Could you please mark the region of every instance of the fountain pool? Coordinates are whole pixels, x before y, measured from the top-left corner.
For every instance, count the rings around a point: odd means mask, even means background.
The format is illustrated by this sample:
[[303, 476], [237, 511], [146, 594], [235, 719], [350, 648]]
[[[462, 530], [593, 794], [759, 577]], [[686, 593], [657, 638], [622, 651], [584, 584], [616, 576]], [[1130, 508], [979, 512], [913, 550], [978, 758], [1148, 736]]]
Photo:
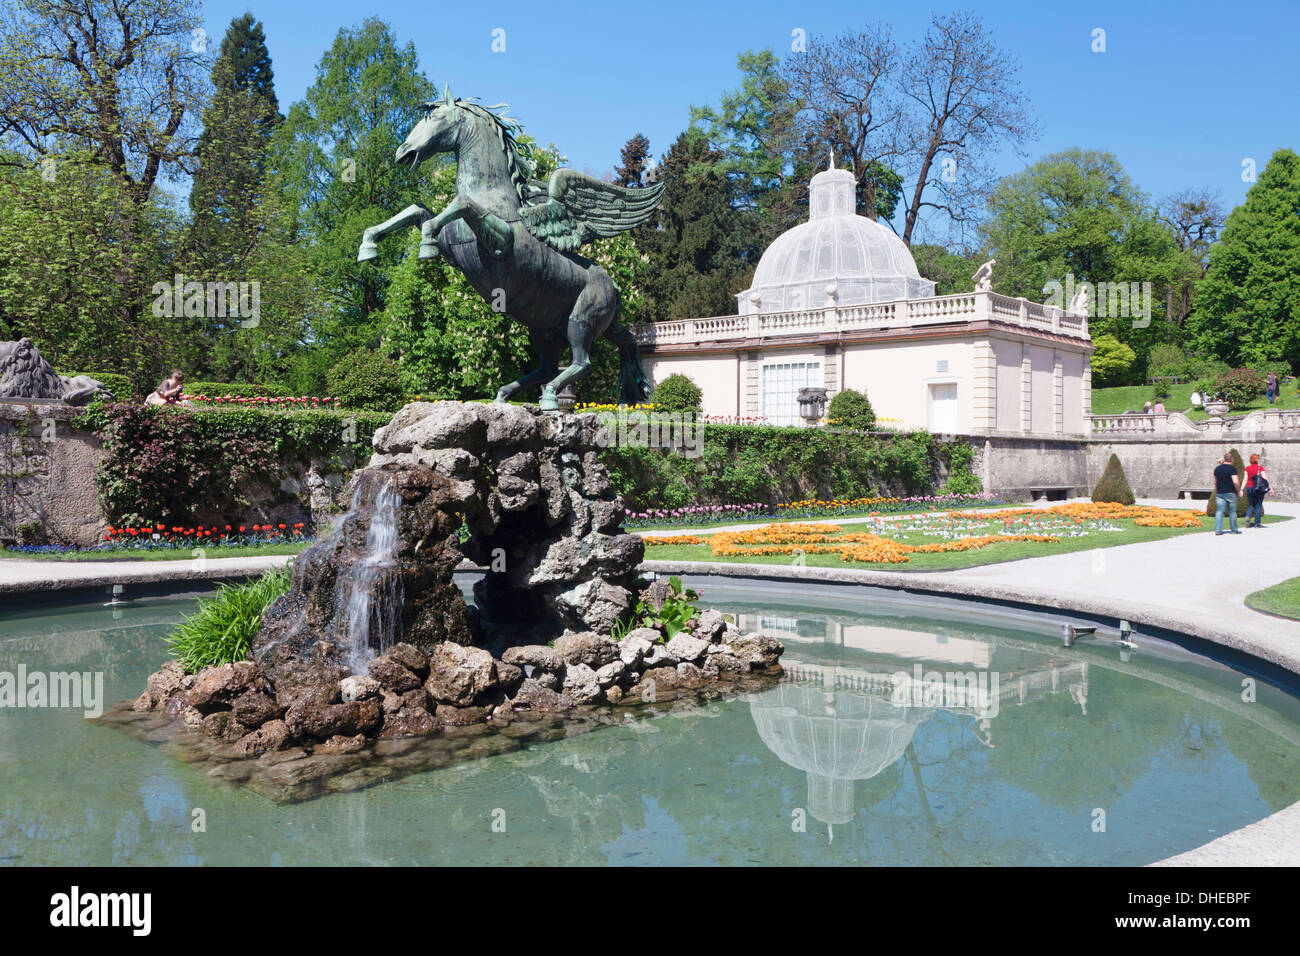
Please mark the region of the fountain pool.
[[[1300, 800], [1300, 700], [1261, 681], [1252, 702], [1243, 701], [1243, 673], [1161, 642], [1145, 641], [1130, 655], [1103, 640], [1062, 648], [1056, 623], [980, 615], [931, 603], [816, 596], [710, 581], [707, 602], [784, 641], [786, 680], [769, 691], [644, 718], [570, 737], [501, 740], [479, 759], [447, 748], [443, 767], [404, 774], [365, 789], [285, 805], [227, 784], [71, 709], [0, 708], [0, 864], [846, 864], [1143, 864], [1181, 853]], [[140, 598], [119, 609], [90, 604], [0, 611], [0, 672], [102, 671], [107, 701], [133, 697], [165, 655], [163, 636], [195, 602], [191, 596]]]

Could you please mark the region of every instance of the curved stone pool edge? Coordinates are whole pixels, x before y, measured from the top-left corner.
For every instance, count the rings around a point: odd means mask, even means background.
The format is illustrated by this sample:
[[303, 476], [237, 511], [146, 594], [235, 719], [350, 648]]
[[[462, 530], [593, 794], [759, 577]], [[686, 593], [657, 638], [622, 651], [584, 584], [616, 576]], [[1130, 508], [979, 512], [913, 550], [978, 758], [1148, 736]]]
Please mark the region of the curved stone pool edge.
[[[1260, 623], [1227, 630], [1219, 620], [1184, 610], [1086, 594], [970, 582], [937, 573], [879, 571], [776, 565], [648, 560], [641, 565], [647, 571], [780, 582], [864, 585], [914, 594], [967, 598], [988, 603], [1038, 607], [1101, 618], [1124, 619], [1196, 639], [1269, 663], [1300, 679], [1300, 645], [1290, 647], [1285, 639], [1267, 630], [1273, 619], [1260, 615]], [[1148, 865], [1158, 866], [1300, 866], [1300, 801], [1263, 819], [1189, 851]]]

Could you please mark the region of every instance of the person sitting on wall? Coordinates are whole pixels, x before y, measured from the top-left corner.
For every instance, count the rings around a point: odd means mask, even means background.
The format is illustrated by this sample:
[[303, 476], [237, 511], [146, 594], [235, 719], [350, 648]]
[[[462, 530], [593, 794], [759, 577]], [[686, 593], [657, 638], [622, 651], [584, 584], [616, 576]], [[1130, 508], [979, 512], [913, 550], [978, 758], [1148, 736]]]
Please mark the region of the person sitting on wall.
[[1157, 399], [1152, 410], [1154, 414], [1166, 414], [1167, 411], [1166, 407], [1161, 399]]
[[174, 369], [170, 377], [164, 380], [153, 393], [146, 398], [146, 404], [156, 405], [167, 404], [190, 404], [182, 399], [184, 384], [184, 373], [178, 369]]

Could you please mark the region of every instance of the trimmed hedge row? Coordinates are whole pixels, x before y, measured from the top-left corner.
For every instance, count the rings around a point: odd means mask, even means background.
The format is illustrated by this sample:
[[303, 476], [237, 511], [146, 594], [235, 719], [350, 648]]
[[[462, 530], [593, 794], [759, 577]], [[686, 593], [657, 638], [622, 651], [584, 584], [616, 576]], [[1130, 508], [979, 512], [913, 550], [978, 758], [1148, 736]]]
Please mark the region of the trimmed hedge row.
[[798, 429], [763, 426], [713, 424], [702, 426], [703, 438], [696, 458], [674, 451], [613, 445], [603, 455], [614, 485], [631, 510], [751, 503], [771, 504], [809, 499], [930, 494], [941, 490], [967, 494], [979, 492], [979, 482], [968, 470], [973, 454], [965, 443], [941, 443], [924, 431], [907, 434], [874, 434], [834, 429]]
[[[308, 461], [330, 462], [340, 470], [363, 465], [370, 455], [372, 434], [392, 419], [389, 412], [322, 410], [275, 410], [262, 407], [199, 406], [190, 408], [95, 403], [79, 418], [78, 426], [98, 433], [106, 453], [97, 477], [105, 518], [116, 524], [135, 524], [155, 520], [179, 523], [210, 522], [267, 503], [256, 496], [274, 497], [287, 470]], [[904, 434], [717, 424], [700, 426], [698, 455], [616, 442], [601, 453], [613, 483], [630, 510], [752, 503], [774, 504], [808, 499], [980, 492], [979, 482], [969, 470], [973, 451], [965, 443], [941, 443], [926, 432]]]
[[184, 387], [185, 395], [227, 396], [246, 398], [263, 397], [293, 397], [288, 389], [282, 387], [244, 383], [197, 382], [186, 382]]

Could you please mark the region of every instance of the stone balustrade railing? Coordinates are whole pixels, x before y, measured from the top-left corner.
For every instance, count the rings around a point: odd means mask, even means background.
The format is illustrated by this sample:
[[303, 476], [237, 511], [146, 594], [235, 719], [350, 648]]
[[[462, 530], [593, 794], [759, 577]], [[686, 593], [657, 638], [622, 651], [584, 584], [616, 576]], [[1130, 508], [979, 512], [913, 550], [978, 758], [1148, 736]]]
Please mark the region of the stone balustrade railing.
[[952, 295], [839, 307], [833, 301], [821, 309], [769, 312], [657, 322], [637, 331], [641, 344], [690, 344], [764, 338], [791, 335], [938, 324], [985, 319], [1088, 340], [1088, 317], [1054, 307], [989, 292], [974, 292]]
[[1300, 439], [1300, 410], [1254, 410], [1242, 417], [1193, 420], [1181, 412], [1159, 413], [1133, 413], [1114, 415], [1090, 415], [1091, 433], [1094, 437], [1123, 439], [1208, 438], [1240, 439], [1250, 441], [1268, 437], [1287, 439]]

